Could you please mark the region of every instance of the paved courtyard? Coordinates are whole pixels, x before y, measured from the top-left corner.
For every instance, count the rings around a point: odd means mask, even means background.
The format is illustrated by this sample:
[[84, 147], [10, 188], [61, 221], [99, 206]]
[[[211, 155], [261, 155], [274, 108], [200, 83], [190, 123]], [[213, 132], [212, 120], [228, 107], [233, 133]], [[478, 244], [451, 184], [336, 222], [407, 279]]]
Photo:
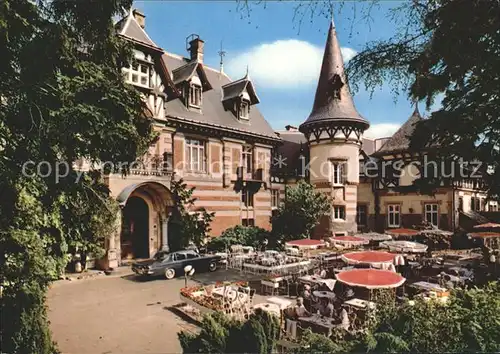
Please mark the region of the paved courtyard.
[[[49, 318], [54, 339], [63, 353], [180, 353], [181, 349], [177, 339], [177, 333], [181, 330], [196, 331], [196, 326], [177, 315], [169, 308], [179, 303], [179, 291], [184, 285], [184, 278], [178, 278], [168, 281], [161, 278], [148, 281], [139, 281], [134, 275], [122, 276], [101, 276], [91, 279], [68, 281], [61, 281], [54, 283], [48, 294]], [[243, 279], [238, 273], [218, 269], [215, 273], [205, 273], [196, 275], [190, 284], [197, 282], [208, 284], [218, 281]], [[260, 297], [254, 302], [263, 301]]]

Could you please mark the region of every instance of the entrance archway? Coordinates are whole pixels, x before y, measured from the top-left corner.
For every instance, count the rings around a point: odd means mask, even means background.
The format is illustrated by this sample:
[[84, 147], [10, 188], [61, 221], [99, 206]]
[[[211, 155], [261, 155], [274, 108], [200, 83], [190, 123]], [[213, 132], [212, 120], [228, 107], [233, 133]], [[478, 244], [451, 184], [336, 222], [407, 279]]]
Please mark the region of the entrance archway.
[[121, 193], [117, 196], [117, 200], [122, 209], [121, 214], [121, 230], [120, 241], [118, 247], [121, 251], [121, 259], [142, 258], [147, 258], [151, 257], [159, 250], [168, 250], [168, 222], [169, 212], [173, 202], [171, 193], [167, 187], [162, 183], [150, 181], [136, 184], [132, 184], [123, 189]]
[[149, 258], [149, 208], [146, 202], [140, 197], [133, 196], [129, 198], [123, 210], [122, 223], [121, 243], [122, 247], [122, 258]]

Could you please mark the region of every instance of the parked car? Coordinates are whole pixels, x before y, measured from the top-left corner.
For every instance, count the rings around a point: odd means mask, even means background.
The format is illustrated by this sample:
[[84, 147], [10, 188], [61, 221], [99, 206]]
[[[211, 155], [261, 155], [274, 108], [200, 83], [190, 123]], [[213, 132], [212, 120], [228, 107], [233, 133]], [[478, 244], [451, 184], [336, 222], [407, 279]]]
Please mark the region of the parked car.
[[216, 270], [221, 257], [216, 255], [201, 255], [193, 250], [181, 250], [183, 251], [172, 252], [160, 251], [151, 259], [135, 262], [132, 266], [132, 270], [137, 274], [151, 276], [163, 275], [168, 279], [174, 278], [175, 276], [184, 275], [184, 267], [190, 265], [194, 268], [196, 272], [208, 271], [212, 272]]

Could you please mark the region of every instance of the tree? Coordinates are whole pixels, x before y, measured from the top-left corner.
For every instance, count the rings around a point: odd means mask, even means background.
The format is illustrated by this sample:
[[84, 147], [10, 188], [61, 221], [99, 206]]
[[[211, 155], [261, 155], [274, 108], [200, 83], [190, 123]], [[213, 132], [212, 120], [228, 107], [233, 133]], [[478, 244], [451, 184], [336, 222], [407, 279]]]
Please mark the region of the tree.
[[244, 322], [232, 319], [221, 312], [216, 312], [206, 315], [202, 321], [200, 334], [191, 334], [183, 331], [178, 334], [181, 345], [184, 353], [250, 353], [269, 354], [273, 352], [279, 333], [279, 328], [280, 324], [277, 317], [261, 310], [253, 314]]
[[12, 353], [53, 353], [57, 350], [51, 339], [46, 317], [45, 296], [48, 285], [65, 269], [68, 249], [76, 247], [86, 252], [98, 252], [114, 223], [117, 205], [109, 196], [109, 191], [99, 170], [83, 173], [74, 169], [74, 162], [82, 158], [92, 162], [128, 163], [142, 155], [153, 140], [151, 121], [144, 116], [145, 106], [138, 91], [123, 82], [121, 69], [131, 58], [130, 47], [115, 35], [113, 17], [132, 4], [132, 0], [78, 1], [52, 0], [3, 0], [0, 7], [0, 174], [0, 247], [3, 251], [0, 256], [2, 286], [1, 323], [2, 351]]
[[316, 191], [312, 185], [304, 181], [299, 181], [298, 185], [291, 187], [287, 187], [285, 194], [285, 201], [278, 209], [276, 214], [272, 218], [273, 234], [283, 236], [285, 241], [302, 238], [307, 238], [311, 236], [312, 231], [319, 223], [321, 217], [328, 213], [331, 209], [330, 201], [326, 195]]
[[[270, 232], [262, 228], [254, 226], [245, 226], [237, 225], [223, 231], [220, 237], [213, 237], [207, 245], [207, 248], [213, 251], [224, 251], [232, 245], [240, 244], [246, 246], [251, 246], [255, 248], [259, 247], [265, 239], [270, 240], [272, 236]], [[270, 247], [275, 246], [270, 243]]]
[[[482, 177], [491, 196], [498, 196], [500, 192], [500, 131], [498, 126], [500, 102], [500, 21], [500, 3], [496, 1], [440, 0], [417, 0], [405, 3], [394, 9], [394, 19], [407, 19], [406, 26], [388, 40], [371, 43], [348, 63], [348, 72], [351, 83], [364, 83], [370, 90], [386, 81], [406, 91], [416, 100], [425, 100], [429, 107], [438, 94], [443, 96], [442, 106], [431, 114], [430, 118], [418, 124], [411, 140], [411, 149], [419, 150], [439, 146], [435, 159], [444, 158], [449, 161], [480, 161], [483, 167], [473, 177]], [[427, 176], [423, 183], [431, 178]]]
[[[370, 42], [347, 64], [346, 73], [353, 91], [358, 90], [361, 85], [373, 93], [376, 88], [388, 83], [395, 96], [405, 94], [417, 101], [425, 101], [428, 109], [436, 99], [442, 99], [441, 107], [432, 113], [429, 118], [418, 124], [412, 137], [410, 147], [417, 151], [427, 151], [431, 159], [454, 164], [453, 174], [458, 180], [465, 176], [480, 178], [491, 197], [500, 197], [500, 130], [498, 125], [500, 108], [500, 20], [500, 3], [496, 1], [444, 0], [413, 0], [400, 2], [388, 9], [387, 17], [395, 26], [395, 33], [388, 39]], [[305, 18], [312, 22], [318, 16], [330, 17], [334, 9], [342, 11], [346, 4], [352, 5], [351, 32], [360, 23], [371, 26], [373, 19], [373, 9], [378, 9], [383, 0], [371, 0], [357, 2], [326, 0], [328, 1], [299, 2], [295, 7], [295, 19], [300, 25]], [[437, 179], [427, 175], [417, 180], [416, 186], [425, 192], [431, 192], [441, 184], [442, 172]], [[250, 16], [252, 6], [265, 6], [266, 0], [257, 3], [246, 0], [236, 0], [243, 16]], [[481, 170], [471, 176], [475, 161], [481, 162]]]
[[178, 250], [187, 247], [191, 241], [198, 247], [204, 244], [207, 235], [210, 231], [210, 224], [215, 216], [215, 212], [208, 212], [203, 208], [199, 208], [195, 209], [196, 198], [192, 197], [196, 187], [188, 188], [186, 183], [181, 179], [177, 181], [173, 179], [171, 183], [171, 190], [173, 195], [174, 205], [173, 212], [169, 219], [169, 234], [173, 235], [169, 239], [169, 247], [173, 250]]

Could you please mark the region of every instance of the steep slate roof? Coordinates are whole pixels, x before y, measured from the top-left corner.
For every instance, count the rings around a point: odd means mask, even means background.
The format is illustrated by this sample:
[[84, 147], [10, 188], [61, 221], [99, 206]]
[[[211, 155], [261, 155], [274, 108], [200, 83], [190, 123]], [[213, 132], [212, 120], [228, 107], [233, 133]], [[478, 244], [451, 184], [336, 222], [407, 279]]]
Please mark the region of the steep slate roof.
[[133, 15], [133, 11], [129, 11], [128, 15], [115, 24], [118, 34], [123, 36], [133, 41], [146, 46], [157, 50], [162, 51], [151, 39], [144, 30], [138, 23]]
[[[340, 45], [337, 38], [335, 26], [332, 20], [329, 31], [324, 53], [323, 60], [314, 102], [311, 114], [305, 122], [300, 126], [301, 132], [308, 126], [318, 123], [331, 122], [355, 122], [365, 124], [367, 128], [370, 124], [357, 111], [354, 105], [346, 80], [342, 55]], [[333, 96], [335, 85], [340, 89], [340, 99]]]
[[257, 95], [254, 87], [252, 83], [248, 77], [248, 74], [244, 78], [235, 81], [225, 85], [222, 87], [223, 91], [223, 99], [224, 101], [232, 99], [239, 97], [246, 89], [249, 94], [251, 101], [251, 105], [256, 104], [260, 102], [260, 101]]
[[[174, 119], [182, 121], [189, 121], [207, 126], [224, 128], [252, 135], [256, 135], [275, 140], [280, 140], [269, 124], [255, 107], [251, 108], [248, 121], [241, 121], [237, 119], [231, 111], [226, 111], [222, 103], [223, 95], [223, 89], [222, 87], [232, 82], [230, 78], [217, 70], [204, 66], [205, 72], [208, 80], [213, 88], [203, 93], [203, 100], [201, 109], [201, 113], [194, 111], [188, 109], [180, 99], [178, 98], [168, 102], [166, 106], [166, 114], [169, 119]], [[188, 63], [188, 59], [168, 53], [161, 57], [166, 67], [173, 71], [178, 68]]]
[[393, 152], [399, 152], [404, 151], [408, 149], [410, 144], [410, 138], [413, 133], [415, 129], [416, 124], [423, 119], [419, 112], [418, 107], [416, 107], [413, 113], [409, 118], [399, 129], [392, 137], [387, 140], [384, 144], [375, 154], [380, 155], [387, 154]]

